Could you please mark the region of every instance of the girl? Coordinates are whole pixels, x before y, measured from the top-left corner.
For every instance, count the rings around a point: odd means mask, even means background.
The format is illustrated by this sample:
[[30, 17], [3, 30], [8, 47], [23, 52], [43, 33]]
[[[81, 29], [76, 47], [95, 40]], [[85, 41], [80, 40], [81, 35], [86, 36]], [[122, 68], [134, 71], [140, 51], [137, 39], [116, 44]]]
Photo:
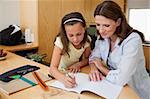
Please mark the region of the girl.
[[[124, 15], [119, 6], [119, 5], [112, 1], [104, 1], [104, 2], [98, 5], [95, 10], [94, 14], [96, 25], [99, 35], [99, 40], [98, 38], [95, 44], [95, 47], [89, 59], [91, 68], [90, 79], [94, 81], [100, 80], [102, 76], [101, 73], [106, 76], [106, 79], [111, 82], [122, 86], [127, 84], [136, 91], [139, 96], [143, 99], [150, 99], [150, 78], [147, 72], [146, 73], [145, 62], [143, 51], [142, 41], [144, 41], [144, 37], [142, 33], [136, 30], [129, 26]], [[105, 64], [107, 64], [108, 68], [107, 66], [106, 68], [102, 62], [103, 60]]]
[[54, 43], [55, 44], [52, 57], [50, 69], [50, 74], [55, 78], [62, 82], [66, 87], [75, 87], [76, 84], [75, 79], [67, 76], [61, 71], [67, 71], [75, 73], [80, 71], [80, 68], [84, 66], [88, 65], [88, 58], [90, 54], [91, 49], [90, 48], [90, 40], [85, 29], [86, 28], [86, 24], [84, 19], [82, 15], [78, 12], [73, 12], [64, 16], [61, 23], [61, 26], [59, 34], [56, 37], [56, 39]]

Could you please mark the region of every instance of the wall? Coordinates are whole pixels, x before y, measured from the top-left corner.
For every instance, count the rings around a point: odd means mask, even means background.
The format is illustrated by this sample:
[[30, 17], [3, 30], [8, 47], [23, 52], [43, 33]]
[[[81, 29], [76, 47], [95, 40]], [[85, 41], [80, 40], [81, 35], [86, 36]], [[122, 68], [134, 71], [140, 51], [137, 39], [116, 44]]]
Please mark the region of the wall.
[[150, 8], [150, 0], [127, 0], [128, 6], [128, 8]]
[[[128, 9], [131, 8], [150, 8], [150, 0], [127, 0]], [[150, 44], [147, 45], [149, 46], [145, 46], [144, 44], [144, 52], [146, 63], [146, 68], [150, 70], [150, 45], [149, 47]]]
[[[82, 13], [85, 18], [86, 21], [88, 25], [93, 24], [95, 24], [93, 15], [95, 7], [103, 0], [38, 0], [38, 27], [39, 45], [39, 51], [37, 51], [41, 54], [47, 54], [46, 62], [50, 62], [53, 50], [54, 44], [54, 42], [53, 44], [56, 35], [57, 35], [60, 25], [61, 18], [67, 13], [71, 12], [72, 11], [78, 11]], [[124, 0], [112, 0], [118, 3], [121, 7], [123, 10], [124, 6]]]
[[0, 0], [0, 30], [1, 30], [7, 27], [11, 24], [15, 24], [20, 25], [20, 20], [19, 15], [20, 17], [19, 6], [19, 0]]
[[20, 26], [22, 27], [22, 31], [24, 31], [24, 29], [29, 28], [30, 28], [32, 32], [34, 35], [34, 43], [38, 44], [38, 0], [19, 0], [20, 2]]

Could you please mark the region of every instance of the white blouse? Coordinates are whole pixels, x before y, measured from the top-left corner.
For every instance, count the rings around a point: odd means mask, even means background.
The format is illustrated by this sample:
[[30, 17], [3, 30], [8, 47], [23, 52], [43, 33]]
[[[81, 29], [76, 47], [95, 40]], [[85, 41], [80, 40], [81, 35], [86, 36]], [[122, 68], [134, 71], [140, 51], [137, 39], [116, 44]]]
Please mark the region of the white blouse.
[[124, 85], [127, 84], [133, 88], [139, 95], [141, 98], [142, 99], [150, 99], [150, 78], [145, 68], [145, 60], [143, 52], [142, 42], [140, 36], [136, 33], [131, 33], [119, 46], [118, 44], [120, 40], [118, 37], [115, 45], [115, 49], [109, 54], [109, 58], [108, 55], [109, 51], [109, 47], [110, 43], [109, 39], [100, 40], [96, 40], [95, 45], [95, 47], [90, 56], [89, 61], [91, 61], [96, 57], [101, 59], [106, 63], [108, 57], [108, 60], [108, 64], [114, 69], [111, 69], [106, 77], [106, 79], [113, 83], [120, 85]]

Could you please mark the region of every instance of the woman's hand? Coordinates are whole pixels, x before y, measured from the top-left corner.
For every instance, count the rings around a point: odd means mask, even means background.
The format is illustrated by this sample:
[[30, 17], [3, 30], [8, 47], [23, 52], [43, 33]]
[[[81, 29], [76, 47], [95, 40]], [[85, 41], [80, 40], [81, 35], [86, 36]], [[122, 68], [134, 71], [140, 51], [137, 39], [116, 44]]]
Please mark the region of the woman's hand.
[[70, 72], [75, 73], [80, 72], [80, 65], [77, 63], [74, 64], [70, 66], [68, 66], [67, 70]]
[[103, 65], [100, 59], [98, 58], [94, 58], [96, 59], [92, 60], [92, 63], [94, 63], [96, 67], [97, 67], [100, 71], [102, 67], [103, 69]]
[[61, 78], [61, 81], [64, 85], [66, 88], [73, 88], [77, 85], [76, 82], [75, 77], [73, 76], [64, 76], [62, 80]]
[[89, 76], [89, 77], [91, 81], [99, 81], [103, 79], [104, 78], [102, 74], [103, 73], [100, 73], [96, 67], [95, 68], [94, 64], [92, 64], [91, 69]]
[[96, 59], [92, 60], [91, 64], [92, 62], [98, 70], [102, 72], [101, 73], [104, 75], [107, 75], [109, 71], [109, 70], [106, 66], [105, 68], [105, 64], [104, 66], [102, 62], [99, 58], [94, 58]]

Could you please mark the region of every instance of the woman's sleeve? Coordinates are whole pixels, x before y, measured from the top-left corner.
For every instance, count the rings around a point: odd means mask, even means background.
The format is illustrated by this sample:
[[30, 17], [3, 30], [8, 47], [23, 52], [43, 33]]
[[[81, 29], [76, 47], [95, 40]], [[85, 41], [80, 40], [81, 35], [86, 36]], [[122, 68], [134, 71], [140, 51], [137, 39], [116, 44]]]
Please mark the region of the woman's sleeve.
[[117, 67], [119, 68], [116, 70], [110, 70], [107, 76], [106, 75], [106, 79], [113, 83], [120, 85], [125, 85], [131, 78], [135, 72], [138, 67], [137, 68], [139, 61], [139, 57], [144, 57], [139, 55], [143, 55], [140, 53], [143, 53], [143, 50], [141, 50], [142, 48], [142, 42], [138, 34], [137, 34], [132, 35], [131, 33], [131, 37], [129, 39], [125, 41], [123, 46], [122, 49], [122, 55], [121, 60]]
[[98, 40], [96, 40], [94, 49], [93, 50], [89, 58], [89, 63], [91, 63], [91, 61], [95, 58], [101, 58], [100, 51], [100, 41]]

